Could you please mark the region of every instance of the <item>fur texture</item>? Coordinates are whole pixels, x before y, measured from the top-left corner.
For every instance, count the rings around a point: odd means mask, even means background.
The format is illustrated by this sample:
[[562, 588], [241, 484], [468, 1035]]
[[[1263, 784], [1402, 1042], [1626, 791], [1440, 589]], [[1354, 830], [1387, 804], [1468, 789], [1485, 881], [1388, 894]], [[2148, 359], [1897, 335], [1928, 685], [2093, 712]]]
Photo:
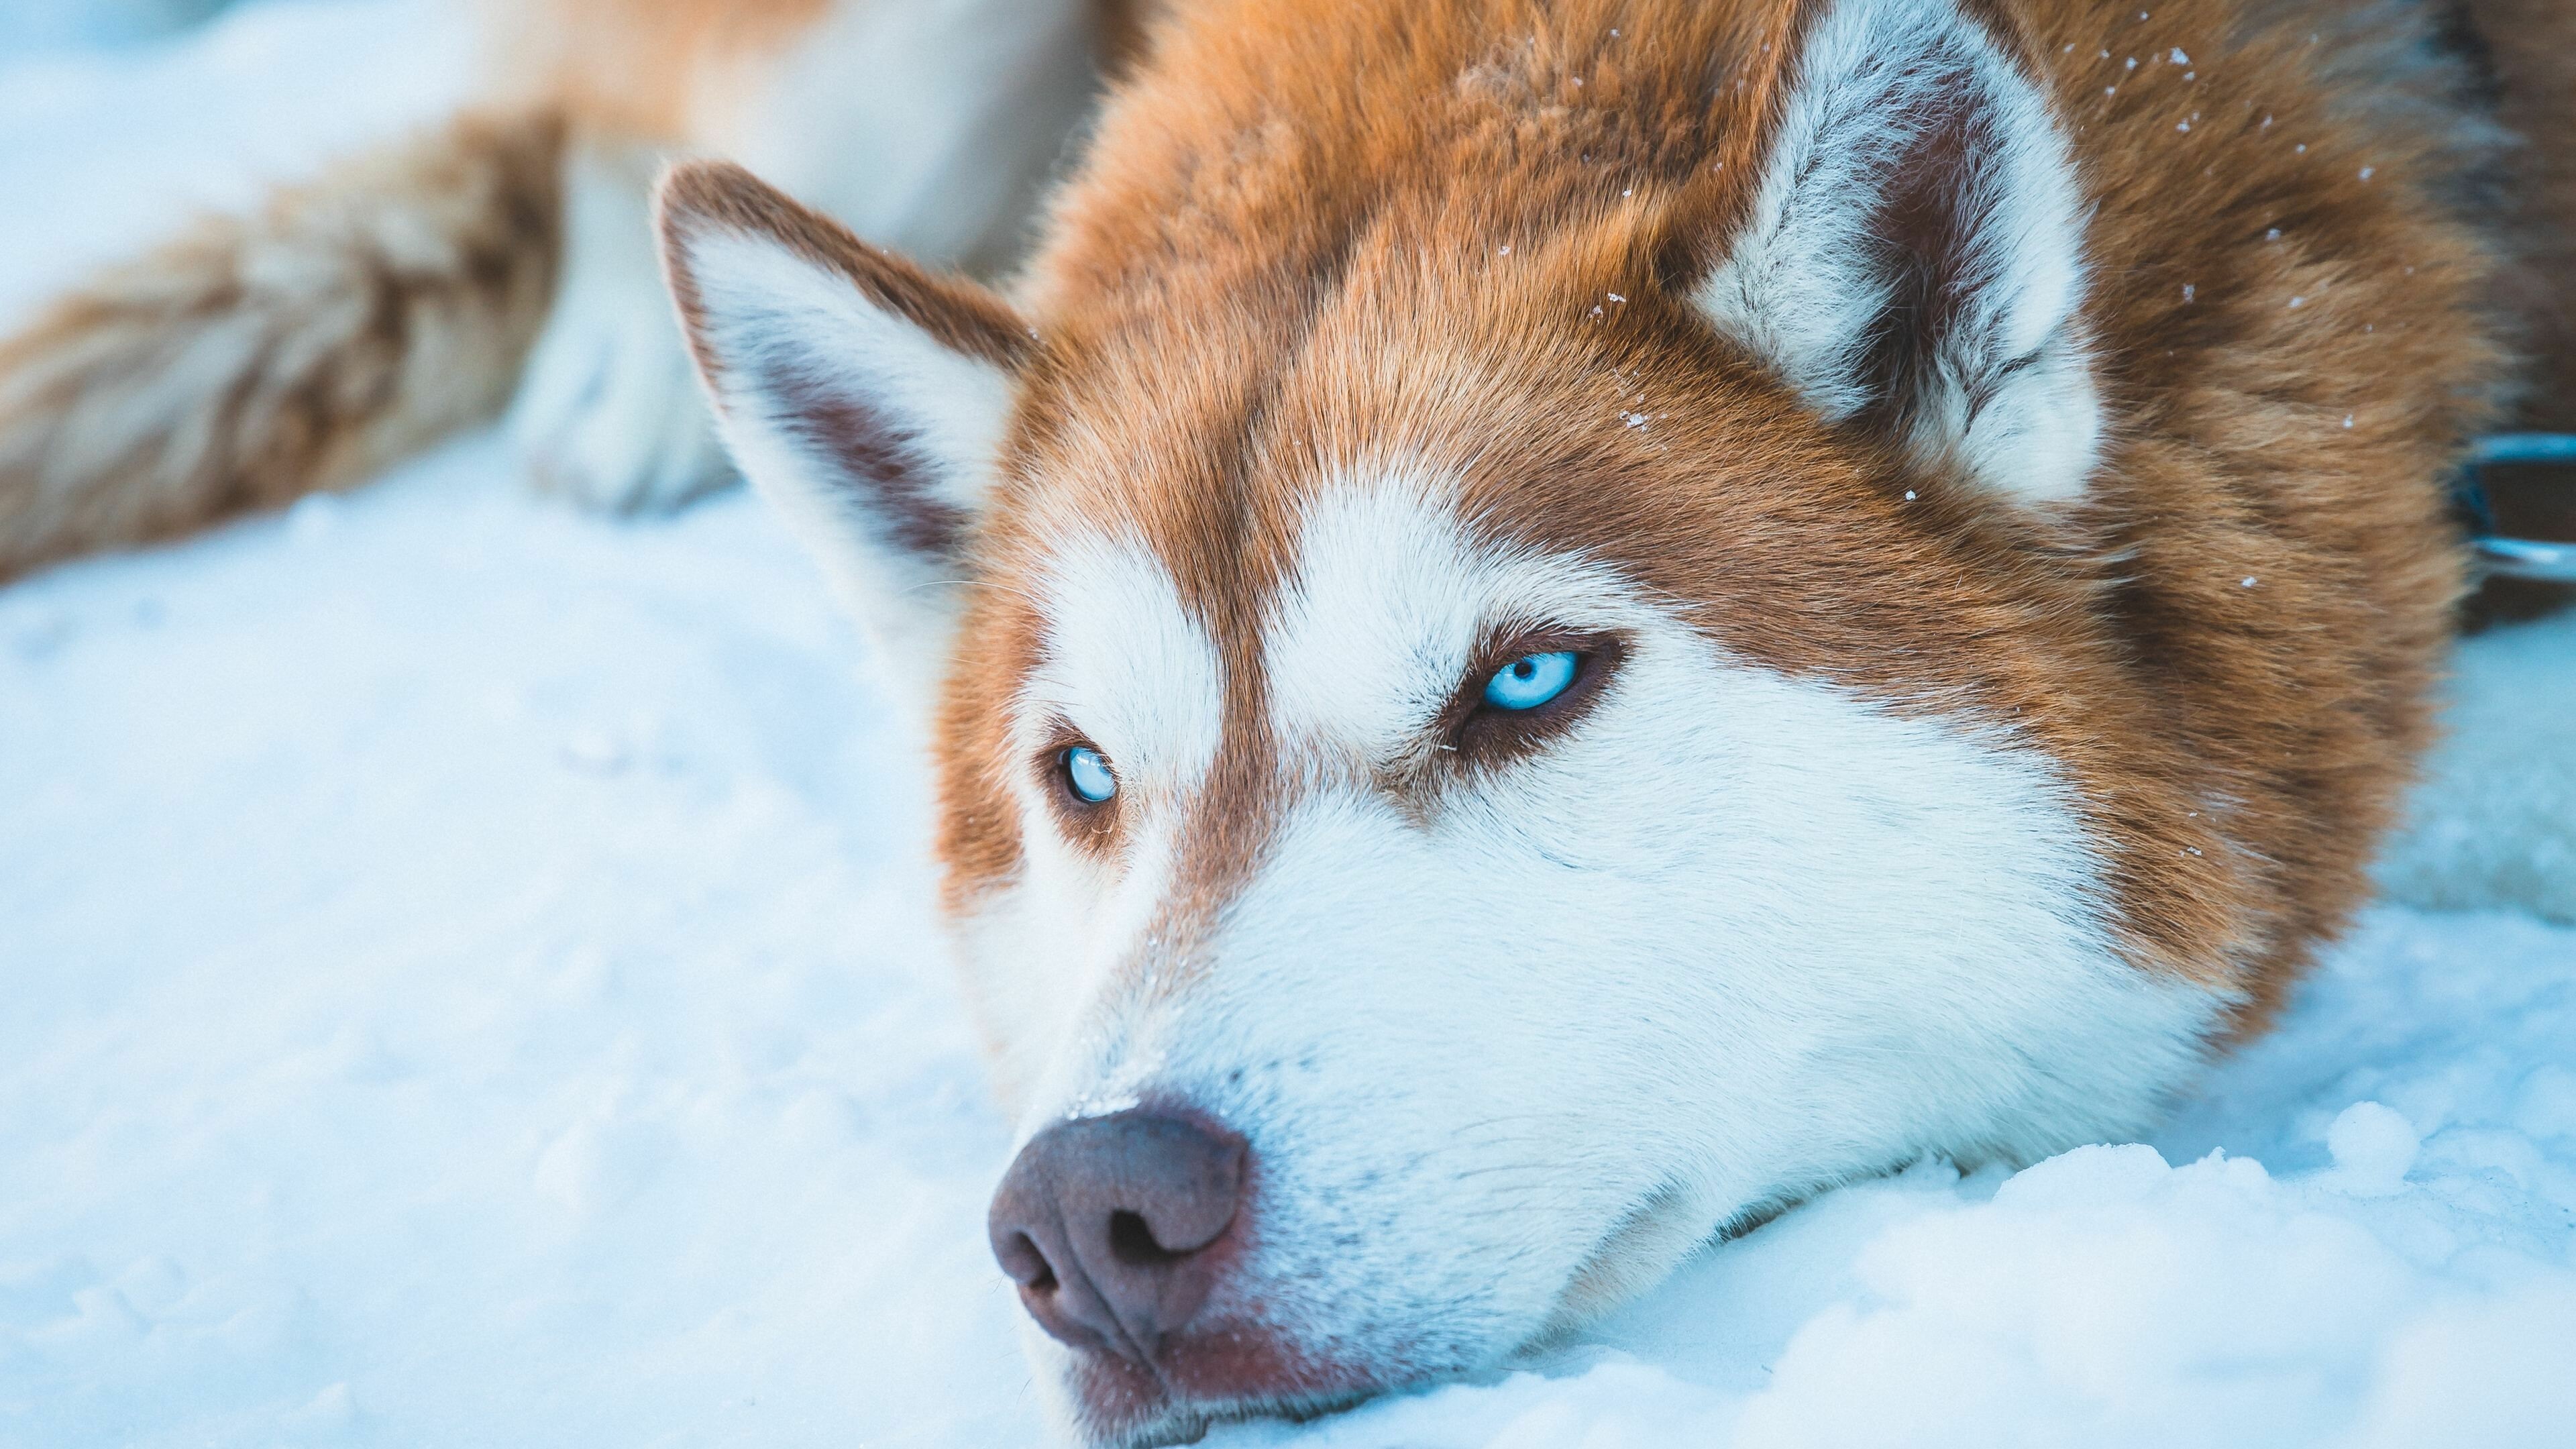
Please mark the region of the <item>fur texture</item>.
[[2506, 239], [2515, 263], [2504, 276], [2501, 305], [2531, 363], [2523, 374], [2515, 425], [2533, 430], [2576, 431], [2576, 288], [2568, 280], [2576, 277], [2576, 5], [2564, 0], [2470, 0], [2459, 9], [2470, 25], [2458, 43], [2468, 47], [2486, 82], [2484, 92], [2506, 140], [2497, 201], [2505, 208]]
[[[358, 164], [104, 281], [0, 352], [0, 573], [347, 481], [497, 404], [536, 341], [513, 423], [558, 486], [609, 506], [667, 505], [723, 476], [684, 386], [703, 375], [735, 459], [778, 501], [935, 709], [945, 907], [1003, 1096], [1029, 1137], [1057, 1119], [1144, 1106], [1205, 1116], [1245, 1139], [1252, 1167], [1204, 1310], [1145, 1362], [1031, 1343], [1071, 1428], [1104, 1445], [1172, 1441], [1230, 1415], [1317, 1410], [1384, 1386], [1483, 1369], [1622, 1300], [1698, 1244], [1830, 1184], [1926, 1155], [2014, 1162], [2141, 1127], [2208, 1054], [2257, 1029], [2365, 891], [2364, 868], [2430, 733], [2428, 698], [2463, 578], [2438, 482], [2477, 429], [2567, 416], [2574, 39], [2564, 0], [1551, 0], [1207, 0], [1156, 7], [1011, 296], [907, 262], [995, 266], [1087, 93], [1095, 34], [1125, 23], [1064, 0], [557, 1], [495, 8], [505, 118]], [[669, 153], [746, 157], [817, 199], [808, 210], [734, 165], [691, 164], [663, 189], [661, 237], [681, 326], [652, 297], [641, 179]], [[1494, 670], [1541, 651], [1581, 661], [1563, 700], [1507, 717], [1480, 702]], [[1060, 773], [1074, 744], [1103, 753], [1119, 788], [1084, 800]]]
[[494, 3], [480, 7], [490, 44], [485, 118], [339, 165], [245, 218], [220, 218], [95, 279], [0, 345], [0, 580], [55, 559], [167, 538], [238, 513], [355, 482], [450, 431], [488, 418], [513, 396], [509, 427], [543, 484], [598, 508], [667, 509], [730, 480], [661, 286], [648, 216], [651, 180], [674, 154], [738, 155], [790, 180], [865, 232], [941, 263], [996, 269], [1018, 254], [1039, 185], [1092, 99], [1100, 49], [1124, 31], [1126, 7], [1113, 0], [970, 0], [928, 7], [885, 0], [558, 0]]
[[665, 194], [668, 243], [685, 262], [672, 273], [674, 294], [729, 445], [772, 501], [812, 536], [842, 539], [823, 555], [844, 598], [916, 680], [935, 677], [947, 647], [970, 524], [987, 503], [1012, 374], [1030, 352], [1030, 338], [1006, 309], [948, 284], [761, 190], [744, 171], [729, 167], [683, 171]]
[[[1206, 1310], [1147, 1363], [1032, 1342], [1073, 1428], [1101, 1444], [1175, 1441], [1219, 1417], [1321, 1408], [1382, 1385], [1485, 1367], [1650, 1283], [1688, 1246], [1830, 1183], [1922, 1155], [2009, 1162], [2135, 1129], [2207, 1054], [2257, 1029], [2365, 891], [2364, 867], [2429, 734], [2427, 699], [2464, 574], [2439, 484], [2466, 439], [2516, 406], [2514, 296], [2562, 288], [2498, 187], [2551, 214], [2513, 119], [2552, 104], [2498, 97], [2447, 6], [2282, 0], [1560, 0], [1208, 0], [1158, 20], [1012, 302], [913, 274], [735, 171], [686, 169], [665, 194], [668, 261], [729, 428], [819, 435], [863, 398], [875, 451], [743, 450], [765, 488], [837, 499], [811, 540], [835, 571], [964, 579], [908, 621], [941, 640], [941, 848], [963, 969], [1022, 1129], [1138, 1105], [1210, 1116], [1246, 1138], [1255, 1166]], [[902, 459], [989, 459], [960, 551], [903, 541], [921, 473]], [[1025, 331], [981, 416], [906, 383], [999, 315]], [[1585, 683], [1543, 714], [1497, 720], [1477, 700], [1494, 668], [1543, 649], [1577, 653]], [[1083, 800], [1060, 777], [1076, 742], [1112, 762], [1115, 796]], [[780, 348], [840, 371], [758, 382]]]
[[57, 559], [175, 536], [240, 512], [359, 482], [450, 430], [482, 419], [500, 404], [545, 312], [557, 259], [560, 122], [545, 117], [466, 120], [421, 143], [354, 161], [274, 199], [259, 217], [210, 219], [183, 238], [98, 278], [0, 346], [0, 579]]
[[[1822, 417], [1867, 424], [1925, 460], [2015, 499], [2053, 504], [2078, 496], [2099, 457], [2102, 405], [2078, 314], [2084, 292], [2080, 197], [2068, 147], [2042, 95], [1984, 28], [1962, 13], [1901, 0], [1834, 7], [1817, 24], [1742, 231], [1695, 297], [1721, 330], [1770, 362]], [[1918, 314], [1912, 326], [1888, 325], [1897, 309]]]

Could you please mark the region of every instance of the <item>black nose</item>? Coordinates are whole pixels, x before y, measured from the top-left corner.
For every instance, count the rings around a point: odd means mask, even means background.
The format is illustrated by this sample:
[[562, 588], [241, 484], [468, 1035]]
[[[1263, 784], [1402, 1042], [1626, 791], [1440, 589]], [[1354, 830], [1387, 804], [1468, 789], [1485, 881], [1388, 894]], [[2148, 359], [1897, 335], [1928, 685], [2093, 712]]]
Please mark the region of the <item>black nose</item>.
[[1186, 1324], [1204, 1303], [1218, 1273], [1208, 1248], [1222, 1236], [1237, 1212], [1246, 1153], [1242, 1139], [1172, 1116], [1131, 1109], [1105, 1116], [1064, 1121], [1041, 1132], [1023, 1148], [997, 1190], [987, 1223], [994, 1253], [1030, 1313], [1047, 1332], [1069, 1345], [1115, 1353], [1142, 1364], [1151, 1362], [1166, 1335]]

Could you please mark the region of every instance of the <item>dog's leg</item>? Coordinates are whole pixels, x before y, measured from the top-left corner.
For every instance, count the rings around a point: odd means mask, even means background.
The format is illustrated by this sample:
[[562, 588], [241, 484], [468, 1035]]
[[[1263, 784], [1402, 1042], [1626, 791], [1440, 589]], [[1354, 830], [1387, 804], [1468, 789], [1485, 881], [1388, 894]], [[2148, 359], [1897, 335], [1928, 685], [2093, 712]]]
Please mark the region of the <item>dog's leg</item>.
[[594, 507], [619, 512], [659, 511], [678, 506], [730, 480], [732, 473], [716, 441], [686, 348], [661, 283], [650, 216], [650, 187], [665, 157], [643, 145], [593, 141], [568, 147], [565, 178], [566, 242], [559, 292], [509, 413], [508, 428], [542, 486]]
[[[743, 160], [871, 238], [940, 264], [989, 273], [1012, 259], [1041, 182], [1076, 127], [1096, 82], [1100, 17], [1085, 0], [976, 0], [940, 7], [838, 0], [784, 46], [701, 67], [682, 150]], [[511, 412], [510, 429], [543, 485], [596, 507], [625, 513], [667, 510], [731, 480], [660, 281], [649, 216], [649, 187], [666, 154], [639, 144], [574, 144], [567, 165], [567, 248], [560, 294]]]
[[1095, 0], [956, 0], [939, 6], [876, 0], [835, 0], [802, 41], [711, 92], [694, 121], [693, 146], [705, 155], [733, 160], [872, 241], [930, 265], [988, 277], [1007, 270], [1028, 238], [1030, 220], [1046, 178], [1063, 158], [1098, 88], [1102, 60], [1124, 11]]

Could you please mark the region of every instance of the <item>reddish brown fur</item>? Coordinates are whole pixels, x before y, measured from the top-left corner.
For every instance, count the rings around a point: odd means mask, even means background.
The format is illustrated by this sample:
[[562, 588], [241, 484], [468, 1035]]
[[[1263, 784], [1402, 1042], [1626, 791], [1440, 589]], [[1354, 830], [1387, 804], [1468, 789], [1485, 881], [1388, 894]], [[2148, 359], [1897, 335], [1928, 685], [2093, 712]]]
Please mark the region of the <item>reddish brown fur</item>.
[[[1065, 197], [1027, 293], [1048, 344], [1032, 368], [985, 566], [1006, 577], [1033, 566], [1056, 518], [1127, 518], [1159, 548], [1229, 663], [1228, 736], [1185, 915], [1209, 909], [1257, 844], [1268, 808], [1254, 620], [1283, 566], [1299, 499], [1337, 468], [1412, 459], [1462, 475], [1478, 528], [1599, 556], [1684, 605], [1714, 642], [1774, 669], [1837, 680], [1903, 709], [1963, 711], [2047, 748], [2074, 780], [2108, 862], [2112, 904], [2134, 961], [2242, 992], [2241, 1028], [2259, 1027], [2314, 948], [2362, 898], [2362, 867], [2427, 734], [2426, 697], [2462, 577], [2435, 483], [2468, 435], [2493, 419], [2508, 370], [2488, 304], [2498, 291], [2497, 242], [2435, 201], [2456, 157], [2449, 136], [2387, 124], [2325, 83], [2305, 25], [2255, 30], [2232, 0], [2168, 0], [2153, 7], [2005, 0], [1991, 7], [2056, 93], [2094, 206], [2090, 308], [2114, 422], [2089, 503], [2068, 517], [2025, 517], [1916, 470], [1861, 436], [1825, 428], [1691, 313], [1685, 296], [1743, 209], [1807, 13], [1794, 0], [1459, 0], [1441, 5], [1233, 0], [1166, 20]], [[967, 622], [942, 722], [943, 841], [953, 909], [966, 909], [1018, 862], [1003, 708], [1032, 655], [1036, 621], [1012, 591], [982, 591]]]
[[[952, 349], [1016, 369], [1032, 349], [1033, 339], [1007, 306], [984, 290], [963, 281], [933, 276], [912, 262], [863, 241], [842, 224], [788, 202], [730, 163], [714, 163], [677, 169], [660, 193], [660, 205], [671, 229], [682, 235], [700, 226], [770, 236], [811, 263], [842, 276], [875, 305], [893, 311]], [[702, 307], [695, 279], [683, 269], [668, 277], [696, 359], [709, 377], [721, 376], [722, 361], [705, 349]]]
[[554, 0], [492, 4], [485, 7], [506, 79], [495, 82], [496, 110], [413, 141], [361, 155], [275, 197], [255, 216], [209, 218], [176, 239], [95, 277], [0, 343], [0, 581], [55, 560], [182, 535], [236, 514], [359, 482], [450, 431], [485, 420], [505, 401], [551, 297], [561, 231], [559, 165], [566, 126], [595, 138], [684, 140], [691, 111], [753, 58], [780, 48], [819, 13], [826, 0]]
[[[483, 0], [490, 48], [489, 115], [353, 158], [275, 197], [255, 216], [210, 219], [130, 263], [104, 270], [0, 344], [0, 582], [50, 561], [177, 536], [242, 512], [357, 483], [453, 430], [487, 420], [506, 401], [550, 303], [562, 238], [560, 165], [566, 138], [599, 154], [702, 146], [713, 117], [771, 78], [767, 65], [814, 29], [831, 0]], [[1114, 46], [1134, 45], [1132, 0], [1095, 0], [1101, 25]], [[989, 261], [1011, 253], [1017, 217], [974, 252]]]
[[2468, 0], [2467, 8], [2490, 43], [2501, 88], [2499, 117], [2522, 142], [2511, 157], [2512, 245], [2521, 262], [2507, 282], [2506, 306], [2525, 322], [2522, 339], [2533, 357], [2518, 423], [2537, 430], [2576, 431], [2576, 283], [2576, 154], [2576, 5], [2566, 0]]
[[419, 142], [366, 156], [275, 197], [258, 217], [207, 219], [176, 240], [62, 298], [0, 346], [0, 581], [53, 560], [180, 535], [237, 513], [360, 482], [451, 430], [479, 421], [499, 406], [545, 311], [557, 258], [560, 125], [550, 112], [521, 117], [467, 119]]

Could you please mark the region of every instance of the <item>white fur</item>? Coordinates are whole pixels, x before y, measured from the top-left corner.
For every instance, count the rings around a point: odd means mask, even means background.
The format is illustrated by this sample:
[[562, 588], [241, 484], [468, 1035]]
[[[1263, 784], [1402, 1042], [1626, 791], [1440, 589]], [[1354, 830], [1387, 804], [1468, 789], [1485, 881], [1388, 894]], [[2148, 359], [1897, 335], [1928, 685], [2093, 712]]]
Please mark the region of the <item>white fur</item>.
[[[965, 926], [963, 963], [971, 990], [999, 1038], [998, 1076], [1005, 1101], [1027, 1101], [1032, 1083], [1056, 1064], [1063, 1035], [1088, 1018], [1086, 1003], [1099, 997], [1146, 939], [1167, 880], [1178, 819], [1215, 757], [1223, 731], [1223, 664], [1200, 623], [1186, 610], [1166, 569], [1147, 546], [1129, 536], [1074, 532], [1062, 540], [1043, 578], [1031, 588], [1044, 618], [1040, 660], [1012, 704], [1012, 735], [1021, 764], [1009, 777], [1024, 823], [1025, 860], [1014, 889]], [[1108, 755], [1119, 782], [1119, 811], [1129, 824], [1121, 858], [1110, 866], [1064, 839], [1041, 783], [1045, 756], [1059, 726], [1069, 725]], [[1065, 1109], [1107, 1110], [1093, 1084], [1071, 1084], [1056, 1097]]]
[[657, 153], [577, 144], [566, 157], [565, 247], [555, 302], [526, 366], [506, 426], [542, 484], [592, 507], [616, 511], [666, 511], [729, 481], [733, 475], [710, 425], [691, 358], [663, 287], [651, 221], [650, 186], [661, 161]]
[[838, 457], [807, 442], [797, 398], [770, 390], [780, 378], [845, 398], [886, 420], [908, 437], [932, 496], [970, 517], [981, 510], [995, 473], [996, 454], [1011, 402], [1009, 374], [999, 365], [952, 350], [907, 320], [875, 305], [850, 280], [768, 238], [700, 223], [677, 239], [704, 312], [701, 342], [711, 356], [720, 429], [739, 466], [803, 533], [857, 617], [876, 628], [878, 641], [916, 685], [935, 679], [944, 665], [961, 582], [955, 559], [906, 547], [896, 536], [875, 480], [852, 475]]
[[1424, 557], [1455, 561], [1449, 492], [1434, 480], [1391, 471], [1382, 486], [1342, 496], [1303, 519], [1301, 556], [1355, 560], [1368, 578], [1363, 588], [1320, 588], [1305, 580], [1285, 595], [1269, 643], [1267, 662], [1274, 710], [1281, 730], [1294, 737], [1333, 738], [1359, 759], [1395, 757], [1449, 700], [1475, 642], [1488, 588], [1467, 587], [1445, 570], [1409, 570], [1404, 566]]
[[[1084, 0], [840, 0], [782, 51], [743, 58], [752, 74], [698, 87], [706, 112], [689, 117], [691, 151], [741, 161], [872, 239], [932, 264], [997, 269], [1018, 251], [1040, 184], [1065, 147], [1095, 86]], [[654, 176], [668, 158], [656, 150], [583, 142], [568, 153], [565, 251], [558, 297], [522, 378], [508, 428], [546, 486], [602, 510], [654, 512], [671, 509], [730, 481], [659, 276], [648, 201]]]
[[1060, 543], [1036, 591], [1045, 620], [1040, 662], [1027, 679], [1015, 712], [1021, 739], [1032, 747], [1052, 720], [1068, 722], [1107, 754], [1123, 785], [1177, 796], [1197, 787], [1219, 746], [1223, 693], [1222, 666], [1201, 624], [1185, 610], [1167, 570], [1141, 539], [1083, 534]]
[[1066, 144], [1095, 85], [1086, 0], [838, 0], [811, 32], [783, 56], [763, 62], [756, 82], [716, 88], [731, 104], [698, 120], [704, 148], [740, 162], [871, 239], [935, 265], [997, 266], [1015, 250], [1035, 193]]
[[1441, 481], [1401, 468], [1373, 470], [1373, 486], [1329, 494], [1301, 519], [1300, 554], [1307, 566], [1281, 600], [1267, 645], [1270, 692], [1283, 734], [1365, 768], [1418, 751], [1423, 732], [1454, 694], [1487, 625], [1605, 627], [1626, 615], [1628, 590], [1614, 574], [1576, 561], [1515, 551], [1467, 550], [1456, 537], [1454, 492]]
[[2097, 459], [2103, 410], [2080, 332], [2084, 207], [2070, 152], [2045, 99], [1980, 27], [1948, 0], [1839, 0], [1809, 36], [1750, 218], [1722, 264], [1700, 285], [1696, 300], [1715, 325], [1767, 361], [1828, 420], [1846, 420], [1874, 402], [1859, 371], [1863, 350], [1891, 301], [1875, 219], [1894, 181], [1905, 173], [1939, 105], [1963, 102], [1984, 113], [1999, 144], [1965, 209], [1976, 219], [1959, 270], [1973, 278], [1958, 323], [1936, 342], [1936, 365], [1906, 442], [1923, 466], [1955, 472], [2008, 498], [2047, 504], [2079, 496]]
[[[1785, 677], [1731, 658], [1598, 563], [1474, 544], [1437, 484], [1398, 469], [1319, 499], [1265, 643], [1288, 812], [1256, 871], [1181, 977], [1149, 931], [1186, 781], [1151, 782], [1132, 865], [1076, 862], [1034, 803], [1026, 811], [1031, 864], [964, 926], [981, 995], [1010, 997], [1035, 1034], [1013, 1048], [1025, 1132], [1149, 1096], [1194, 1102], [1247, 1135], [1259, 1160], [1258, 1255], [1212, 1304], [1285, 1330], [1304, 1350], [1413, 1374], [1482, 1365], [1650, 1283], [1707, 1236], [1749, 1212], [1924, 1155], [2023, 1159], [2137, 1130], [2195, 1065], [2220, 1001], [2123, 964], [2105, 934], [2096, 853], [2052, 763], [1990, 726], [1898, 712], [1824, 681]], [[1426, 819], [1397, 807], [1358, 769], [1418, 752], [1431, 706], [1454, 690], [1479, 628], [1501, 622], [1620, 631], [1632, 651], [1580, 727], [1530, 759], [1463, 779]], [[1197, 637], [1177, 602], [1135, 586], [1142, 564], [1080, 565], [1050, 578], [1050, 617], [1113, 619], [1156, 641]], [[1159, 690], [1125, 708], [1215, 728], [1205, 662], [1161, 642], [1134, 654], [1193, 662], [1103, 675], [1082, 707], [1115, 718], [1102, 687]]]

